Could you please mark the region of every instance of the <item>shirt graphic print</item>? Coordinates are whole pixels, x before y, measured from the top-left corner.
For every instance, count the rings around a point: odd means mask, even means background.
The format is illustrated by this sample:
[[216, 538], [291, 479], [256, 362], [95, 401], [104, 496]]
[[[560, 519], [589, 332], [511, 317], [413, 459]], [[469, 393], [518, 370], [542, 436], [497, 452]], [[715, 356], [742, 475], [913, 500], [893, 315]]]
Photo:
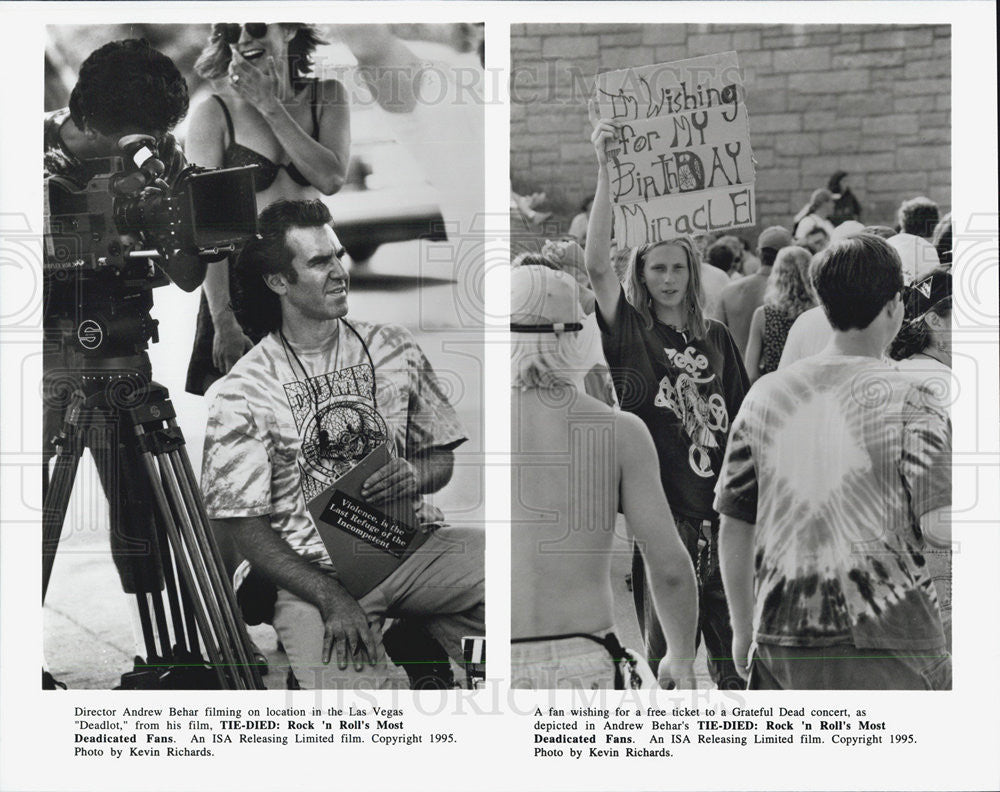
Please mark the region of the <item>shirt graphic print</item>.
[[680, 422], [686, 435], [691, 441], [688, 452], [688, 464], [695, 474], [704, 478], [711, 478], [718, 472], [713, 469], [710, 449], [721, 448], [715, 433], [720, 433], [724, 437], [729, 427], [729, 418], [724, 400], [720, 392], [709, 392], [707, 396], [704, 388], [715, 380], [716, 374], [710, 370], [707, 357], [688, 345], [682, 352], [672, 348], [664, 348], [664, 353], [671, 364], [679, 370], [672, 382], [669, 374], [662, 377], [657, 394], [654, 399], [654, 406], [669, 409]]
[[307, 381], [284, 382], [284, 390], [302, 446], [298, 462], [302, 490], [307, 503], [321, 493], [329, 484], [348, 472], [361, 460], [385, 442], [388, 435], [386, 423], [376, 408], [374, 398], [374, 372], [369, 364], [361, 364], [311, 377]]

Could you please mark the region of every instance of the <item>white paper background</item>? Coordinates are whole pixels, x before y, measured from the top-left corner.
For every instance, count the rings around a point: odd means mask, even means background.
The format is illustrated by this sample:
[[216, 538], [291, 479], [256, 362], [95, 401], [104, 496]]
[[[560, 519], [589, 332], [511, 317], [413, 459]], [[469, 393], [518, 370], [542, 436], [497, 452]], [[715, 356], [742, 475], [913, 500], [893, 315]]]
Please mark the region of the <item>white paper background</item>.
[[[67, 5], [7, 3], [2, 6], [4, 47], [0, 48], [0, 216], [5, 239], [2, 265], [3, 345], [0, 351], [2, 526], [0, 533], [0, 786], [3, 790], [284, 789], [727, 789], [993, 789], [1000, 788], [998, 694], [1000, 573], [997, 393], [997, 182], [995, 5], [987, 3], [548, 3], [409, 3], [341, 4], [314, 2], [262, 6], [176, 3]], [[226, 693], [116, 693], [93, 691], [44, 694], [38, 689], [38, 660], [41, 644], [39, 515], [29, 509], [40, 480], [34, 440], [40, 420], [39, 400], [41, 283], [34, 232], [41, 227], [40, 141], [45, 24], [208, 21], [252, 17], [268, 20], [301, 18], [321, 23], [349, 21], [487, 21], [487, 67], [495, 71], [493, 94], [504, 99], [510, 21], [838, 23], [949, 22], [953, 25], [953, 195], [957, 273], [955, 373], [962, 388], [954, 410], [956, 538], [962, 546], [954, 561], [954, 691], [940, 694], [899, 693], [673, 694], [606, 694], [583, 701], [578, 695], [507, 691], [509, 543], [507, 535], [508, 359], [502, 330], [487, 335], [486, 444], [490, 674], [497, 682], [478, 694]], [[916, 747], [852, 748], [767, 746], [744, 750], [697, 745], [671, 760], [531, 760], [534, 705], [631, 704], [651, 699], [662, 705], [762, 704], [864, 708], [874, 718], [919, 735]], [[404, 706], [410, 730], [456, 731], [458, 745], [384, 749], [369, 745], [248, 746], [223, 760], [74, 761], [70, 756], [73, 706], [344, 706], [353, 701]], [[506, 218], [508, 194], [508, 109], [497, 101], [487, 106], [487, 211]], [[501, 325], [507, 307], [503, 244], [494, 244], [487, 256], [487, 321]]]

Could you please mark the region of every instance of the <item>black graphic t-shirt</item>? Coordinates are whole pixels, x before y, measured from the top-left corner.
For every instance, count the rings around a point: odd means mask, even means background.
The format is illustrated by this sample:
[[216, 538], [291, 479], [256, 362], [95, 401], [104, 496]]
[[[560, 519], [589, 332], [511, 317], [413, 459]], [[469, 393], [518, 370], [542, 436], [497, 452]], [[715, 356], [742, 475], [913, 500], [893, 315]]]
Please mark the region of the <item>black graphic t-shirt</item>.
[[628, 303], [622, 290], [615, 322], [609, 326], [597, 310], [604, 351], [622, 409], [640, 416], [651, 433], [659, 457], [661, 481], [671, 509], [689, 518], [713, 519], [714, 486], [720, 471], [730, 425], [750, 384], [741, 359], [727, 328], [711, 319], [706, 337], [694, 339], [654, 319], [653, 328], [645, 329], [642, 316]]

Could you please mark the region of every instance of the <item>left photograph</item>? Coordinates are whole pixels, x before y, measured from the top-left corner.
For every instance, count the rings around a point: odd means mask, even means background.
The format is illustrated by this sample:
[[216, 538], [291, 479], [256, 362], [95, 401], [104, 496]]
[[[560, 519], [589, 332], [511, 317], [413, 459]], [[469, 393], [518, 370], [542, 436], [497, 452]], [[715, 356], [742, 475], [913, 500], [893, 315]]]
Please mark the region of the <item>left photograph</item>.
[[44, 173], [45, 195], [42, 590], [44, 627], [43, 689], [441, 689], [479, 686], [485, 679], [483, 369], [484, 42], [482, 24], [330, 25], [295, 22], [218, 22], [213, 24], [49, 26], [45, 55]]

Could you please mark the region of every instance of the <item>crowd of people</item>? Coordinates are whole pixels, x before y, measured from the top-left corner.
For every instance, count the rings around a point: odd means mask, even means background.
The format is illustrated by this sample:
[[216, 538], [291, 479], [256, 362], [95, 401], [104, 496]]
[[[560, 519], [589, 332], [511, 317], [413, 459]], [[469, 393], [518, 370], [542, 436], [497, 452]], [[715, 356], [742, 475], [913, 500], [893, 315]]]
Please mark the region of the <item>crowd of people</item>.
[[[464, 665], [462, 638], [484, 636], [484, 540], [482, 527], [451, 527], [425, 497], [449, 484], [454, 466], [454, 449], [466, 441], [466, 433], [428, 359], [409, 330], [379, 317], [347, 318], [350, 282], [329, 211], [319, 199], [343, 186], [350, 156], [349, 100], [341, 82], [312, 77], [312, 55], [323, 39], [316, 26], [296, 23], [215, 23], [195, 70], [215, 84], [216, 92], [194, 109], [184, 151], [171, 132], [189, 110], [188, 84], [173, 62], [144, 40], [111, 41], [90, 54], [82, 64], [67, 107], [46, 114], [44, 128], [45, 173], [85, 188], [97, 163], [122, 154], [123, 140], [141, 134], [162, 166], [157, 189], [169, 190], [188, 163], [209, 168], [253, 165], [259, 232], [222, 261], [193, 256], [159, 262], [166, 275], [188, 291], [204, 286], [187, 387], [208, 400], [208, 423], [201, 481], [205, 508], [246, 620], [272, 623], [289, 662], [288, 686], [299, 688], [381, 687], [390, 683], [386, 655], [406, 670], [413, 687], [452, 687], [454, 664]], [[394, 504], [425, 538], [419, 549], [361, 593], [350, 593], [316, 527], [308, 505], [363, 461], [385, 456], [360, 482], [360, 498], [374, 508]], [[86, 437], [112, 508], [112, 552], [125, 592], [158, 595], [164, 584], [155, 559], [136, 556], [135, 546], [157, 546], [155, 497], [138, 458], [119, 458], [115, 443], [100, 445], [90, 433]], [[376, 99], [401, 114], [416, 113], [427, 76], [425, 66], [387, 26], [344, 26], [337, 34], [354, 53]], [[59, 377], [75, 361], [57, 326], [57, 307], [46, 293], [45, 463], [54, 455], [66, 409]], [[61, 684], [43, 667], [43, 687]], [[386, 91], [377, 81], [386, 73], [396, 82]], [[122, 409], [118, 432], [131, 432]]]
[[[513, 504], [513, 683], [525, 687], [621, 687], [615, 668], [636, 662], [616, 638], [608, 560], [579, 554], [609, 547], [619, 511], [633, 543], [632, 591], [646, 659], [664, 687], [691, 685], [693, 649], [703, 637], [710, 676], [719, 689], [889, 688], [946, 690], [950, 683], [950, 435], [948, 383], [951, 360], [951, 220], [926, 196], [903, 199], [893, 226], [862, 223], [865, 211], [841, 169], [786, 224], [764, 228], [752, 248], [736, 234], [672, 239], [627, 251], [615, 250], [607, 165], [618, 127], [591, 114], [597, 178], [594, 200], [583, 203], [587, 228], [574, 216], [569, 245], [582, 245], [587, 277], [546, 251], [520, 256], [512, 283]], [[599, 412], [586, 395], [552, 401], [551, 390], [563, 394], [580, 371], [591, 371], [605, 363], [618, 398]], [[632, 452], [659, 469], [658, 513], [631, 515], [627, 500], [637, 487], [650, 487], [649, 474], [628, 464]], [[558, 438], [550, 460], [562, 477], [539, 469], [539, 437]], [[585, 305], [599, 331], [604, 360], [594, 361]], [[539, 526], [537, 513], [563, 515]], [[558, 601], [546, 587], [555, 579], [561, 588]], [[688, 592], [691, 574], [696, 580], [697, 604]], [[605, 438], [577, 449], [582, 436]], [[683, 546], [685, 558], [662, 560]], [[551, 270], [574, 275], [558, 281]]]

